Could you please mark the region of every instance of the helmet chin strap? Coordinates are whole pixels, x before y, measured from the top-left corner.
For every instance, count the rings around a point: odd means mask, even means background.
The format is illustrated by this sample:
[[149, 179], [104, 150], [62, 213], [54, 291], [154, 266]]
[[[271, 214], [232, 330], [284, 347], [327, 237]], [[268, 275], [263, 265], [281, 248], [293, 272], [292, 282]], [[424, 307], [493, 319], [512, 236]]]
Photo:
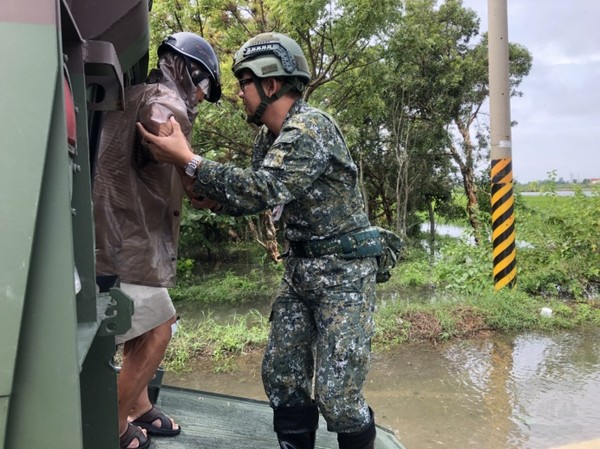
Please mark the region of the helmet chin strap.
[[272, 103], [288, 92], [293, 88], [293, 84], [286, 83], [274, 94], [270, 97], [266, 95], [262, 86], [261, 79], [257, 77], [254, 77], [254, 84], [261, 99], [261, 102], [257, 108], [254, 114], [247, 116], [247, 122], [252, 123], [259, 125], [264, 124], [260, 121], [268, 105]]

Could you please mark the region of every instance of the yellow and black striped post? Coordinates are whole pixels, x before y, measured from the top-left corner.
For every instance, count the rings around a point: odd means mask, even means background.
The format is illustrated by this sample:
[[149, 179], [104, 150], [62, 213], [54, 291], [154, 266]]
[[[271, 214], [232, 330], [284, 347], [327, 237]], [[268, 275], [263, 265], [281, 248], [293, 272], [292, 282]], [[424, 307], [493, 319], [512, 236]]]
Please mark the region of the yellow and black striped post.
[[491, 200], [492, 222], [493, 266], [493, 273], [495, 289], [498, 290], [505, 286], [513, 283], [516, 279], [516, 258], [513, 187], [512, 172], [512, 159], [498, 159], [492, 160], [491, 171]]
[[493, 274], [495, 290], [499, 290], [507, 285], [512, 286], [516, 281], [516, 255], [512, 160], [509, 71], [509, 50], [507, 12], [507, 0], [488, 0], [488, 39], [490, 103], [491, 175], [492, 242], [493, 246]]

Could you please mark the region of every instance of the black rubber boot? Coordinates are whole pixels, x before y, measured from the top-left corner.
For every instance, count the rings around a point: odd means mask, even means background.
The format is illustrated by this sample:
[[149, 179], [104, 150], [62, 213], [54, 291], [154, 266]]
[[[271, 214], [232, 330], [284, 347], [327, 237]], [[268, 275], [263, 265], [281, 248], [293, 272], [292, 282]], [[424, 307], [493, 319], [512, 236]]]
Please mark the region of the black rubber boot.
[[338, 438], [339, 449], [374, 449], [374, 445], [376, 437], [376, 430], [373, 411], [369, 408], [371, 416], [371, 420], [368, 426], [364, 429], [358, 432], [348, 433], [338, 433], [337, 440]]
[[282, 407], [274, 410], [274, 429], [277, 434], [279, 444], [281, 449], [314, 449], [316, 436], [316, 431], [318, 427], [319, 413], [316, 404], [302, 407]]

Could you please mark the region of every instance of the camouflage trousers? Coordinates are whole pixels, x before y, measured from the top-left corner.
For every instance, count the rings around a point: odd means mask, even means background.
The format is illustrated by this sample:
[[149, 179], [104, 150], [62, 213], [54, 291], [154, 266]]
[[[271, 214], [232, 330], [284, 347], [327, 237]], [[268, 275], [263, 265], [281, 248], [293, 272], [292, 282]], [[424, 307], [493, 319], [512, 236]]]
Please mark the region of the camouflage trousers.
[[285, 274], [272, 308], [270, 334], [262, 365], [262, 375], [265, 391], [272, 407], [299, 407], [311, 405], [314, 387], [314, 399], [327, 423], [328, 430], [337, 433], [356, 432], [365, 428], [371, 421], [369, 409], [362, 392], [363, 385], [370, 366], [371, 356], [371, 339], [374, 331], [373, 314], [375, 303], [375, 281], [376, 263], [374, 258], [348, 260], [330, 256], [312, 259], [291, 257], [288, 261]]

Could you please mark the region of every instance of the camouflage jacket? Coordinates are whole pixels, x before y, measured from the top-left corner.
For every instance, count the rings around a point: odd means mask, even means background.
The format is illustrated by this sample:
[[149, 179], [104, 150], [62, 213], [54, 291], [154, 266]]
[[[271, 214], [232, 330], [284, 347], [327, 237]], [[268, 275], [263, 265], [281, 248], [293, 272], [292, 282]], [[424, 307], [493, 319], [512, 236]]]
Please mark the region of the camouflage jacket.
[[362, 197], [359, 189], [357, 168], [338, 127], [329, 115], [298, 100], [290, 109], [284, 121], [280, 134], [276, 137], [263, 125], [254, 142], [251, 168], [243, 169], [206, 160], [201, 164], [194, 189], [196, 193], [218, 201], [224, 206], [221, 213], [232, 215], [243, 215], [255, 213], [279, 206], [283, 206], [282, 220], [285, 226], [285, 237], [291, 241], [304, 241], [319, 240], [349, 233], [369, 226], [369, 220], [364, 210]]

